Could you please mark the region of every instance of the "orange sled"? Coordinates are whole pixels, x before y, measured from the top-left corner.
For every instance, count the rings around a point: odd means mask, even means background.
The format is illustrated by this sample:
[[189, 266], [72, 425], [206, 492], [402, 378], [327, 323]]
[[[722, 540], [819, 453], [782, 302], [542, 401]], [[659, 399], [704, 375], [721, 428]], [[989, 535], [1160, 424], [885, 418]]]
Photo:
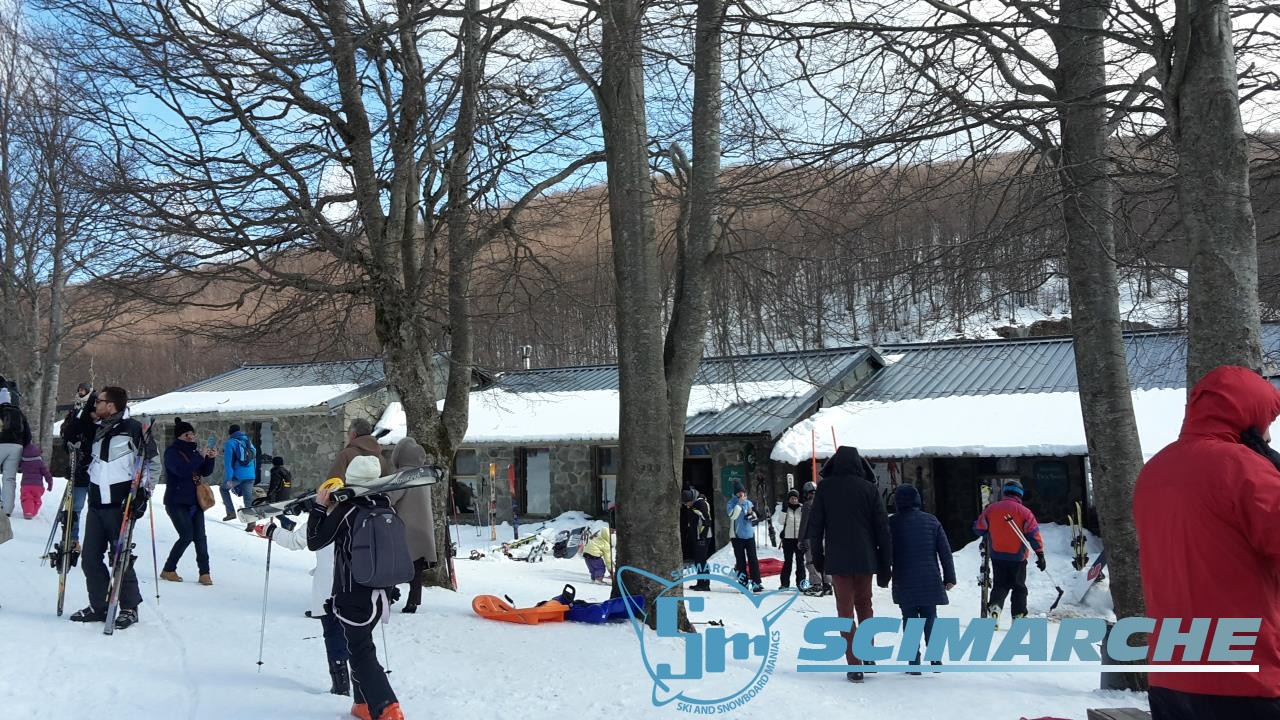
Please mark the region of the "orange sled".
[[472, 603], [473, 611], [483, 618], [513, 623], [534, 625], [546, 622], [563, 622], [569, 607], [557, 601], [547, 601], [531, 608], [517, 608], [503, 599], [492, 595], [479, 595], [474, 598]]

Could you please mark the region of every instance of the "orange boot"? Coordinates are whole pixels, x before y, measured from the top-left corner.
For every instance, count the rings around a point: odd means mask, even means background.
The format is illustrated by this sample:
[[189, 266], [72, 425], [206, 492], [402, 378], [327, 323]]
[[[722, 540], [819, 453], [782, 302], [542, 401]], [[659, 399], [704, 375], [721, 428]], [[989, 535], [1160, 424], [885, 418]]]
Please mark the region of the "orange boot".
[[352, 706], [350, 714], [360, 720], [372, 720], [368, 705], [364, 703], [359, 703]]
[[398, 702], [394, 702], [383, 709], [377, 720], [405, 720], [403, 712], [401, 710]]

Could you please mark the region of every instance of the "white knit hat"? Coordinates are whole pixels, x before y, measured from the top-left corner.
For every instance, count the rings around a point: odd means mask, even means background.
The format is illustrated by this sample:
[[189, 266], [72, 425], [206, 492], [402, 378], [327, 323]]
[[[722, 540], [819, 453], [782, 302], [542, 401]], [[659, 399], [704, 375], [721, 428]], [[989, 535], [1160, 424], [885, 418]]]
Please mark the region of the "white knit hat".
[[367, 485], [381, 476], [381, 464], [379, 458], [372, 456], [357, 456], [351, 460], [346, 471], [345, 481], [347, 485]]

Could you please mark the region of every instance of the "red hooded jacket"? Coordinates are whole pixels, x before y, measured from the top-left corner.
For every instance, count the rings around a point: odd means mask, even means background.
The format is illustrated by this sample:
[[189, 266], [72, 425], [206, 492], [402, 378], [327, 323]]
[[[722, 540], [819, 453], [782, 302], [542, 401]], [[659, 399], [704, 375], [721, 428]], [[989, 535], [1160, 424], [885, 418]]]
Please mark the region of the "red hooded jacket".
[[1264, 434], [1280, 413], [1280, 393], [1266, 380], [1244, 367], [1221, 366], [1208, 374], [1192, 389], [1179, 438], [1152, 458], [1139, 475], [1133, 500], [1147, 617], [1182, 619], [1185, 631], [1191, 618], [1262, 618], [1251, 663], [1261, 666], [1259, 673], [1150, 673], [1150, 685], [1191, 693], [1253, 697], [1280, 697], [1280, 472], [1268, 459], [1241, 443], [1240, 434], [1251, 427]]

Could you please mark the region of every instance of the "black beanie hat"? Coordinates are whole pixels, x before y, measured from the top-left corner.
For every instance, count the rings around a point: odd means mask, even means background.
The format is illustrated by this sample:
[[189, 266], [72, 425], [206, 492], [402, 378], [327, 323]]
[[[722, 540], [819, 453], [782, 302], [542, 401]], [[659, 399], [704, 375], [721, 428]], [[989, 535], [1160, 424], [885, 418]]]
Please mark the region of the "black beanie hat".
[[237, 432], [240, 432], [241, 428], [238, 424], [231, 424], [228, 430], [228, 434], [233, 434]]
[[272, 459], [272, 465], [278, 467], [283, 466], [285, 461], [283, 457], [279, 456], [274, 456]]
[[194, 428], [193, 425], [179, 418], [175, 417], [175, 437], [179, 437], [189, 432], [194, 432]]

